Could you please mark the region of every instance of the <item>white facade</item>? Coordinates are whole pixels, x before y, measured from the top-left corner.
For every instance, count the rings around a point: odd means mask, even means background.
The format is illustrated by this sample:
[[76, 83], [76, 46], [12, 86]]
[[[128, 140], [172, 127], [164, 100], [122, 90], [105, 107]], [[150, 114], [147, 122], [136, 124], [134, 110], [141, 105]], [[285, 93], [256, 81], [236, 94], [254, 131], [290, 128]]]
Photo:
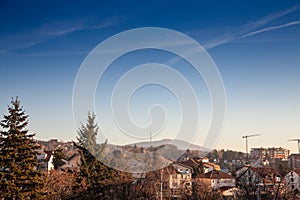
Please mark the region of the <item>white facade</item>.
[[48, 172], [53, 169], [54, 169], [54, 167], [53, 162], [52, 164], [53, 158], [52, 151], [49, 151], [39, 150], [40, 155], [37, 155], [37, 159], [39, 163], [38, 169], [42, 171], [48, 171]]
[[222, 178], [220, 179], [211, 179], [211, 187], [212, 189], [216, 189], [224, 187], [235, 187], [235, 180], [233, 177], [232, 179], [228, 178]]
[[47, 168], [48, 172], [52, 170], [53, 168], [54, 170], [53, 160], [53, 156], [52, 154], [47, 162]]
[[286, 185], [290, 187], [290, 188], [294, 190], [296, 189], [300, 190], [300, 169], [296, 170], [293, 170], [288, 173], [284, 178], [284, 181]]
[[224, 188], [224, 187], [229, 188], [235, 187], [236, 183], [235, 177], [232, 176], [223, 172], [215, 170], [213, 170], [203, 175], [199, 175], [201, 176], [197, 179], [207, 185], [210, 185], [211, 188], [215, 190], [215, 189]]
[[173, 166], [177, 173], [175, 174], [170, 175], [169, 183], [169, 187], [172, 189], [188, 187], [191, 187], [192, 185], [192, 168], [190, 167], [178, 164], [173, 164]]
[[175, 170], [171, 170], [173, 171], [169, 176], [169, 183], [168, 183], [171, 193], [169, 193], [169, 197], [171, 197], [171, 199], [181, 199], [183, 193], [190, 195], [192, 194], [192, 176], [193, 170], [191, 167], [187, 166], [178, 163], [176, 164], [172, 164], [172, 165]]

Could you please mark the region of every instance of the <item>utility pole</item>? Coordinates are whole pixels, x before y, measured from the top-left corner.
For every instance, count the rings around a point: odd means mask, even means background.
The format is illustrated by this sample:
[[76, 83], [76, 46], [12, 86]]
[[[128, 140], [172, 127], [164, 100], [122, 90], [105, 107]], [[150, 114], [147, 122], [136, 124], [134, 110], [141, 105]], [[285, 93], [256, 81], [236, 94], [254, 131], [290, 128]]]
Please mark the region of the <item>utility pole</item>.
[[246, 135], [241, 137], [244, 139], [246, 139], [246, 158], [248, 162], [248, 138], [251, 137], [259, 136], [261, 134], [254, 134], [250, 135]]
[[163, 198], [163, 169], [161, 169], [161, 177], [160, 190], [161, 196], [160, 194], [160, 199], [162, 200]]
[[297, 141], [298, 143], [298, 152], [300, 155], [300, 139], [291, 139], [287, 141]]

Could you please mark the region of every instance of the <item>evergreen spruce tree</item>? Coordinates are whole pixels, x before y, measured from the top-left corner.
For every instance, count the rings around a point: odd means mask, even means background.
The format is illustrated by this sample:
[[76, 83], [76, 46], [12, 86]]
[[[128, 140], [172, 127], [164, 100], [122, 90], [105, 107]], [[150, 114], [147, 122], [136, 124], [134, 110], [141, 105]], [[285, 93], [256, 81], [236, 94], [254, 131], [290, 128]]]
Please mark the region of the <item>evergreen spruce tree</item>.
[[37, 169], [38, 162], [37, 159], [38, 152], [36, 150], [38, 146], [33, 138], [35, 134], [30, 134], [26, 128], [28, 124], [28, 116], [20, 105], [20, 101], [16, 98], [11, 101], [12, 106], [8, 106], [9, 115], [4, 115], [4, 119], [0, 123], [1, 128], [0, 137], [0, 199], [37, 199], [41, 193], [40, 192], [43, 186], [43, 176]]
[[106, 139], [104, 143], [100, 144], [97, 144], [97, 151], [95, 155], [95, 156], [97, 159], [102, 161], [103, 162], [107, 162], [107, 156], [105, 151], [108, 146], [108, 139]]
[[84, 146], [92, 155], [95, 155], [96, 151], [96, 138], [99, 128], [97, 124], [95, 123], [96, 115], [93, 113], [92, 115], [89, 111], [87, 121], [85, 125], [82, 124], [80, 129], [77, 131], [78, 135], [78, 139], [80, 144]]
[[65, 154], [63, 153], [63, 149], [59, 148], [55, 150], [53, 154], [53, 159], [52, 163], [53, 165], [55, 170], [57, 170], [60, 166], [64, 164], [64, 162], [62, 160], [66, 158]]
[[[107, 140], [101, 144], [96, 144], [96, 136], [99, 128], [97, 124], [95, 124], [95, 119], [96, 117], [94, 113], [92, 114], [88, 113], [88, 117], [86, 125], [82, 125], [78, 132], [78, 138], [79, 144], [74, 143], [74, 145], [77, 149], [80, 154], [80, 160], [79, 175], [77, 180], [80, 185], [83, 182], [86, 186], [89, 192], [97, 196], [101, 199], [109, 199], [102, 195], [109, 193], [110, 195], [113, 189], [115, 195], [120, 193], [120, 189], [124, 194], [124, 191], [130, 191], [126, 189], [131, 185], [133, 180], [131, 174], [119, 171], [110, 167], [106, 166], [102, 161], [106, 159], [105, 151], [107, 147]], [[127, 195], [124, 195], [118, 199], [123, 198]], [[111, 199], [117, 199], [113, 198], [111, 195]]]
[[117, 173], [117, 171], [113, 169], [108, 167], [99, 161], [85, 148], [74, 143], [75, 146], [78, 150], [80, 154], [81, 162], [79, 176], [80, 174], [80, 178], [84, 179], [88, 187], [89, 188], [93, 190], [101, 190], [101, 188], [105, 187], [106, 184], [113, 181], [114, 177]]
[[[83, 180], [86, 185], [87, 189], [94, 194], [98, 195], [101, 194], [110, 194], [110, 198], [101, 196], [99, 196], [99, 199], [129, 199], [128, 195], [122, 193], [130, 193], [130, 189], [129, 189], [132, 184], [134, 180], [131, 174], [126, 172], [122, 172], [115, 169], [107, 166], [98, 160], [85, 148], [74, 143], [75, 146], [78, 150], [80, 154], [81, 158], [81, 162], [78, 180], [79, 184]], [[118, 198], [113, 198], [113, 196], [118, 196]], [[111, 191], [114, 191], [112, 195]]]

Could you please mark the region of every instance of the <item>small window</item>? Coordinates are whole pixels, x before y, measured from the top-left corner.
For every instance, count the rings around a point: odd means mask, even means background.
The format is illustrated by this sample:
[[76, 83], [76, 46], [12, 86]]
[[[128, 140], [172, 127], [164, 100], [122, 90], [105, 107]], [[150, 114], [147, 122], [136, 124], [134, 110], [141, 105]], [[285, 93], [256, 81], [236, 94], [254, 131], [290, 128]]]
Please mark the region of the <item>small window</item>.
[[294, 185], [291, 185], [291, 188], [294, 189]]
[[291, 182], [294, 182], [294, 178], [291, 178]]
[[281, 177], [277, 176], [276, 177], [276, 182], [281, 182]]
[[178, 186], [177, 182], [173, 182], [172, 185], [174, 187], [178, 187]]

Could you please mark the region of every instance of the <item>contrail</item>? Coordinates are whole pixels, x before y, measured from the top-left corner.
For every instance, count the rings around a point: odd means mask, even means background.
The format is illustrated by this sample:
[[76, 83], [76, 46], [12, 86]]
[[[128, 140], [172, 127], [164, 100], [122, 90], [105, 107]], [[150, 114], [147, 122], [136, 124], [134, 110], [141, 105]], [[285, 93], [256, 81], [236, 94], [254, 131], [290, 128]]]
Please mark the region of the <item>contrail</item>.
[[269, 27], [265, 28], [255, 31], [245, 34], [239, 37], [239, 39], [244, 38], [255, 35], [261, 33], [269, 31], [283, 28], [295, 25], [300, 24], [300, 20], [298, 21], [293, 21], [285, 24], [274, 26]]

